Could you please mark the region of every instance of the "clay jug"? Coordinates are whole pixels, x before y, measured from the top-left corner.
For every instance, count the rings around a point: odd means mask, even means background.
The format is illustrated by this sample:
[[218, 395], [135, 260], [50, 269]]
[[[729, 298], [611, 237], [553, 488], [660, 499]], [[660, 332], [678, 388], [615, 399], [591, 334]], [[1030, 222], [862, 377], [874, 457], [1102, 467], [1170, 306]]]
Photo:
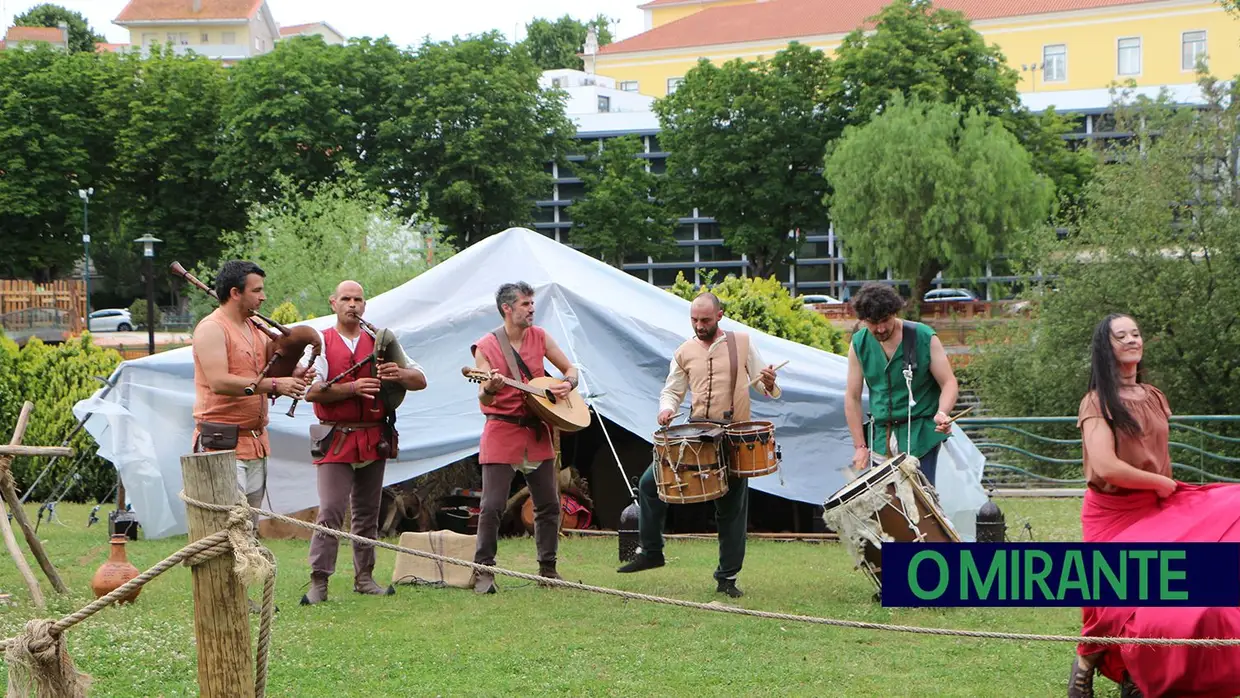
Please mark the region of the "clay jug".
[[[125, 548], [127, 537], [123, 534], [111, 536], [111, 550], [108, 560], [99, 567], [91, 581], [92, 589], [97, 598], [104, 596], [140, 574], [139, 570], [128, 561]], [[140, 593], [140, 587], [116, 602], [121, 603], [134, 601]]]

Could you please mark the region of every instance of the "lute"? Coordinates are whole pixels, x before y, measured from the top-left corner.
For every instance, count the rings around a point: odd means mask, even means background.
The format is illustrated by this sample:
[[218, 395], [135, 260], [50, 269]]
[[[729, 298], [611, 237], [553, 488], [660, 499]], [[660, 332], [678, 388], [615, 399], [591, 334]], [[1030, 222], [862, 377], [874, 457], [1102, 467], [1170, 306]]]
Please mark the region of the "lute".
[[[534, 378], [528, 383], [518, 381], [505, 376], [500, 376], [506, 385], [521, 391], [526, 405], [538, 418], [563, 432], [575, 432], [588, 427], [591, 423], [590, 411], [583, 398], [574, 390], [562, 399], [556, 397], [550, 390], [550, 386], [560, 383], [562, 379], [548, 376]], [[470, 382], [483, 383], [490, 379], [490, 374], [472, 367], [462, 367], [462, 373]]]

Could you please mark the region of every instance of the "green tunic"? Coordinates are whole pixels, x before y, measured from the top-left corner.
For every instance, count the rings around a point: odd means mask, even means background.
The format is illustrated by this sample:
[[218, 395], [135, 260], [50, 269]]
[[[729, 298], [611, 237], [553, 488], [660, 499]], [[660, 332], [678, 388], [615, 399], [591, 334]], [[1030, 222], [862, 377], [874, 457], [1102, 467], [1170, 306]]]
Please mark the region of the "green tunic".
[[[879, 342], [865, 327], [855, 333], [852, 339], [852, 347], [860, 363], [869, 392], [869, 408], [874, 422], [872, 450], [880, 454], [886, 454], [890, 428], [894, 429], [899, 449], [919, 458], [938, 444], [946, 440], [947, 435], [935, 431], [934, 416], [938, 410], [941, 390], [930, 370], [930, 353], [931, 339], [935, 333], [930, 326], [920, 323], [909, 323], [916, 335], [915, 354], [917, 367], [913, 373], [912, 392], [915, 403], [912, 414], [912, 448], [908, 447], [908, 427], [905, 421], [908, 414], [908, 389], [903, 373], [903, 350], [899, 345], [889, 360]], [[865, 438], [871, 439], [868, 427]]]

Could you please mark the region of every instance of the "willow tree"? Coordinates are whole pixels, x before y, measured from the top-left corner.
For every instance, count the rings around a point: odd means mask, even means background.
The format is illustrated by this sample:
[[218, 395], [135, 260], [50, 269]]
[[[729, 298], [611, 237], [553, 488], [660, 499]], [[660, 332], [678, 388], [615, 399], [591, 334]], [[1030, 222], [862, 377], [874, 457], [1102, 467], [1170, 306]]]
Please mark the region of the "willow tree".
[[1039, 227], [1049, 214], [1054, 184], [1034, 171], [1029, 153], [996, 117], [942, 103], [907, 102], [897, 95], [883, 113], [862, 127], [848, 127], [841, 138], [827, 150], [825, 175], [833, 190], [826, 198], [837, 234], [851, 266], [864, 268], [872, 275], [888, 269], [913, 285], [913, 314], [937, 274], [970, 275], [982, 272], [986, 264]]

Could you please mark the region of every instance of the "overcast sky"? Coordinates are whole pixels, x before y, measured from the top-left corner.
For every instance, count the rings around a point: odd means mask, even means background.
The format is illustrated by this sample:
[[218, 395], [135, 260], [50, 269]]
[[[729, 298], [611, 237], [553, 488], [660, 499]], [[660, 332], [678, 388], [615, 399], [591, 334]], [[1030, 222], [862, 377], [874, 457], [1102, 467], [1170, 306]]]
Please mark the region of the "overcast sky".
[[[616, 21], [612, 29], [617, 38], [626, 38], [641, 32], [644, 27], [643, 12], [636, 8], [646, 0], [481, 0], [453, 0], [443, 3], [417, 0], [266, 0], [277, 22], [286, 26], [322, 20], [327, 22], [347, 37], [387, 35], [398, 46], [419, 45], [428, 34], [432, 40], [447, 40], [453, 36], [499, 30], [510, 38], [523, 39], [525, 24], [536, 17], [553, 19], [568, 13], [578, 19], [585, 19], [601, 13]], [[127, 0], [59, 0], [58, 4], [83, 14], [94, 29], [113, 43], [128, 43], [128, 31], [111, 22], [127, 4]], [[41, 0], [0, 0], [0, 26], [11, 26], [13, 17], [38, 4]]]

